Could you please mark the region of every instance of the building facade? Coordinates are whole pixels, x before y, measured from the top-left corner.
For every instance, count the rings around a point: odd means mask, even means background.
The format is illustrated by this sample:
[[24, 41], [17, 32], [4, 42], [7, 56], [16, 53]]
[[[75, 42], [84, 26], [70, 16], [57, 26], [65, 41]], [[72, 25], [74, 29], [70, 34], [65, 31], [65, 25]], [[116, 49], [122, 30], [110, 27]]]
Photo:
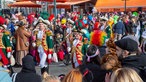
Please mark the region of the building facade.
[[8, 6], [7, 5], [15, 1], [13, 0], [0, 0], [0, 9], [8, 9]]

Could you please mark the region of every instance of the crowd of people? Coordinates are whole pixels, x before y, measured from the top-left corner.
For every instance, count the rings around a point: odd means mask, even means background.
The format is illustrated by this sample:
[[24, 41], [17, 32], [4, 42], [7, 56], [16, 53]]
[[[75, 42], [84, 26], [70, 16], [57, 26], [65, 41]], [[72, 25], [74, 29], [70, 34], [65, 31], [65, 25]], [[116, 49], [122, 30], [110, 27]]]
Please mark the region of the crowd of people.
[[[121, 12], [101, 13], [86, 13], [82, 14], [79, 12], [67, 12], [64, 14], [58, 14], [56, 19], [53, 14], [49, 15], [45, 12], [40, 14], [38, 13], [31, 13], [25, 16], [20, 12], [11, 15], [13, 16], [6, 15], [0, 16], [0, 71], [1, 73], [0, 78], [0, 82], [146, 82], [146, 21], [146, 12], [129, 12], [125, 13]], [[72, 68], [68, 74], [58, 76], [48, 75], [48, 69], [49, 71], [48, 65], [53, 62], [57, 62], [59, 61], [63, 61], [65, 65], [68, 65], [71, 60]], [[18, 73], [14, 73], [13, 66], [22, 67], [22, 70]], [[41, 76], [36, 73], [35, 66], [40, 66], [41, 70]]]

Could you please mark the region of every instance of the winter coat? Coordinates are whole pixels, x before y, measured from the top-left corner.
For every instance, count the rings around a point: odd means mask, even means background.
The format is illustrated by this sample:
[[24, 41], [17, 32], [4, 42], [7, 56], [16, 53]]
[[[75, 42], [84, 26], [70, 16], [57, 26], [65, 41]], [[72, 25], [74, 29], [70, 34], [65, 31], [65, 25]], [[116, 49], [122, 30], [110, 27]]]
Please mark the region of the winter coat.
[[135, 55], [127, 57], [123, 59], [122, 59], [121, 63], [123, 67], [141, 67], [146, 66], [146, 55], [144, 54], [140, 55]]
[[15, 35], [16, 41], [16, 51], [27, 50], [28, 50], [29, 46], [29, 37], [32, 35], [27, 31], [26, 31], [24, 27], [19, 27], [17, 31], [16, 29]]

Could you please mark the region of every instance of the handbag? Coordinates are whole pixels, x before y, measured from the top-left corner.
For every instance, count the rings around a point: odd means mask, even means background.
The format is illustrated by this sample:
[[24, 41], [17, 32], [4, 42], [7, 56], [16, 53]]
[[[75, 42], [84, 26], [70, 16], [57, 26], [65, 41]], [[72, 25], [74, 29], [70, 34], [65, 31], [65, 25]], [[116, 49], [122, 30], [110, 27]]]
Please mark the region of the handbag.
[[29, 42], [27, 42], [25, 44], [27, 48], [29, 46]]
[[56, 53], [53, 53], [53, 55], [52, 60], [57, 63], [58, 62], [58, 58]]

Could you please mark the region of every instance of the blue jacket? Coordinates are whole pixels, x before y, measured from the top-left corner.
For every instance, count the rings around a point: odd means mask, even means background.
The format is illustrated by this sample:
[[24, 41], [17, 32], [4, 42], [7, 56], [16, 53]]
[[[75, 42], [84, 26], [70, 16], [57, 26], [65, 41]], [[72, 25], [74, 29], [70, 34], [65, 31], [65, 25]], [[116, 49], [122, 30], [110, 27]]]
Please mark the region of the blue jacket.
[[115, 24], [114, 29], [113, 27], [114, 33], [123, 34], [124, 34], [125, 30], [125, 24], [124, 26], [123, 22], [117, 22], [119, 23]]

